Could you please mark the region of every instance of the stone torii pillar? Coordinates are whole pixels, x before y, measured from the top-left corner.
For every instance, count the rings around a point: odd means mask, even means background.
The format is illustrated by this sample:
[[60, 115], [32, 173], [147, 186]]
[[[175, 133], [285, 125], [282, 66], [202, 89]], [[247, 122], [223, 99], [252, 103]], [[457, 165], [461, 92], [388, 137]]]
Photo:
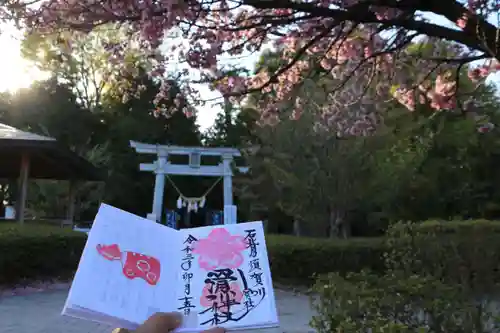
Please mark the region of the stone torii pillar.
[[233, 199], [232, 178], [232, 173], [231, 166], [233, 159], [233, 155], [227, 154], [222, 155], [223, 175], [223, 202], [224, 206], [233, 205]]
[[[177, 175], [200, 176], [223, 177], [224, 211], [224, 223], [229, 224], [236, 223], [236, 208], [233, 204], [232, 173], [232, 164], [234, 157], [241, 156], [239, 150], [232, 148], [190, 147], [163, 145], [156, 145], [130, 141], [130, 145], [138, 154], [147, 154], [156, 155], [157, 159], [152, 163], [144, 163], [140, 164], [140, 171], [147, 171], [155, 173], [155, 182], [152, 212], [146, 218], [159, 222], [161, 221], [163, 205], [165, 181], [165, 175]], [[201, 156], [218, 156], [222, 161], [217, 165], [201, 165]], [[189, 156], [189, 164], [171, 164], [168, 157], [171, 156], [180, 155]], [[248, 167], [237, 167], [239, 171], [244, 173], [248, 171]]]
[[163, 152], [159, 152], [157, 160], [155, 164], [155, 182], [153, 198], [152, 211], [150, 215], [154, 215], [147, 218], [160, 222], [161, 220], [163, 203], [165, 182], [165, 173], [164, 169], [167, 163], [167, 156]]

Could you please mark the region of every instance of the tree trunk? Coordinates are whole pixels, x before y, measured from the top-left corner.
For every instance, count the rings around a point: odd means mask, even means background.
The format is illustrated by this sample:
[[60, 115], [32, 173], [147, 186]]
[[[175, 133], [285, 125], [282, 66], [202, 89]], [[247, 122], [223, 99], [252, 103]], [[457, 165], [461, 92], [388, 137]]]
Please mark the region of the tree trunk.
[[[82, 200], [80, 195], [76, 195], [75, 201], [74, 222], [79, 221], [81, 221], [82, 206], [81, 201]], [[80, 194], [79, 192], [78, 194]]]
[[340, 237], [345, 239], [350, 237], [350, 224], [345, 221], [344, 214], [339, 211], [340, 210], [330, 209], [329, 216], [329, 225], [328, 232], [329, 238], [336, 238]]
[[349, 222], [344, 219], [343, 220], [341, 229], [342, 231], [342, 238], [345, 239], [350, 238], [351, 236], [351, 226]]
[[295, 236], [301, 236], [300, 223], [298, 219], [294, 219], [293, 224], [293, 232]]
[[330, 210], [328, 220], [328, 237], [331, 238], [336, 238], [338, 235], [337, 223], [337, 219], [336, 215], [335, 210]]

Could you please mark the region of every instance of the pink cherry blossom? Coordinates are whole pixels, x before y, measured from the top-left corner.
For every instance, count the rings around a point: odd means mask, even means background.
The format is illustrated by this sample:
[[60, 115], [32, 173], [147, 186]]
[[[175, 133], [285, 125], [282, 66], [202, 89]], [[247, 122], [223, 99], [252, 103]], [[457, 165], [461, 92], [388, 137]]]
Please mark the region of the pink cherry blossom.
[[464, 13], [456, 22], [457, 26], [463, 29], [466, 27], [468, 19], [468, 14]]
[[200, 268], [207, 270], [211, 270], [219, 268], [229, 268], [234, 269], [239, 267], [243, 262], [243, 258], [242, 251], [246, 250], [246, 245], [244, 237], [231, 235], [225, 228], [217, 228], [212, 230], [206, 238], [198, 240], [193, 249], [193, 253], [198, 255], [198, 261]]
[[399, 88], [395, 91], [394, 96], [398, 102], [399, 102], [403, 105], [409, 110], [411, 111], [415, 111], [416, 104], [415, 97], [415, 92], [411, 90], [403, 88]]
[[[282, 118], [282, 113], [289, 109], [293, 118], [298, 118], [316, 97], [298, 95], [304, 84], [317, 81], [327, 82], [336, 88], [326, 92], [319, 106], [323, 126], [329, 126], [340, 135], [366, 135], [372, 133], [382, 118], [391, 97], [411, 110], [417, 110], [420, 104], [439, 110], [457, 108], [460, 97], [454, 73], [465, 65], [479, 59], [483, 64], [470, 67], [469, 77], [479, 84], [499, 70], [498, 61], [500, 57], [495, 36], [499, 26], [489, 18], [497, 14], [500, 6], [497, 0], [453, 0], [443, 6], [438, 0], [428, 2], [400, 0], [365, 5], [363, 0], [306, 0], [302, 1], [210, 0], [105, 0], [41, 0], [38, 6], [23, 6], [24, 0], [16, 0], [5, 6], [4, 17], [13, 12], [29, 33], [35, 31], [46, 33], [70, 29], [86, 34], [98, 27], [115, 24], [126, 28], [127, 40], [109, 45], [109, 76], [115, 80], [136, 75], [139, 62], [130, 61], [124, 54], [131, 45], [140, 50], [150, 64], [141, 64], [153, 78], [161, 83], [161, 90], [154, 100], [158, 115], [180, 109], [187, 114], [193, 113], [188, 107], [202, 105], [206, 100], [192, 85], [197, 82], [209, 82], [211, 88], [233, 97], [236, 102], [242, 102], [244, 94], [259, 91], [261, 95], [257, 108], [261, 114], [261, 123], [274, 123]], [[238, 59], [246, 54], [258, 52], [270, 45], [280, 52], [279, 65], [271, 72], [264, 69], [252, 74], [224, 71], [231, 66], [223, 62], [224, 58]], [[166, 68], [172, 63], [182, 63], [189, 67], [176, 75], [176, 84], [181, 86], [182, 98], [176, 98], [173, 109], [165, 100], [171, 88]], [[461, 31], [421, 19], [421, 12], [431, 12], [456, 23]], [[415, 36], [424, 36], [427, 47], [423, 52], [416, 51]], [[438, 46], [444, 37], [457, 43], [444, 50]], [[133, 97], [133, 87], [127, 87], [122, 90]], [[160, 49], [165, 57], [157, 57]], [[419, 89], [424, 81], [425, 89]]]

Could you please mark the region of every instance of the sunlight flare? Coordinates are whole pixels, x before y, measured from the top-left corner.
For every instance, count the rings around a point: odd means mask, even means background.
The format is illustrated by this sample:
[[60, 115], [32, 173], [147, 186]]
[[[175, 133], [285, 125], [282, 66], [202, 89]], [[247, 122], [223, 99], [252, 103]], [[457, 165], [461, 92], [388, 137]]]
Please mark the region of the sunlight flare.
[[49, 73], [45, 73], [37, 69], [30, 61], [23, 59], [20, 48], [21, 44], [20, 41], [21, 33], [14, 28], [9, 26], [1, 26], [0, 43], [2, 50], [0, 53], [0, 91], [16, 92], [20, 89], [30, 87], [33, 82], [47, 79], [50, 75]]

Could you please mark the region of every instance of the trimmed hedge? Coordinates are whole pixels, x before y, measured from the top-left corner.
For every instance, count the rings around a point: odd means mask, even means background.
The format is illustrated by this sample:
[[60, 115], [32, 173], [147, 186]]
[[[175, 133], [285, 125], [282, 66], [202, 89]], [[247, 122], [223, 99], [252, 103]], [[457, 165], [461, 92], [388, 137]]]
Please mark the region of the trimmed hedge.
[[432, 233], [444, 235], [453, 235], [468, 233], [472, 232], [475, 233], [481, 231], [486, 231], [491, 232], [496, 234], [500, 234], [500, 221], [484, 220], [465, 220], [453, 221], [433, 220], [429, 220], [419, 223], [415, 223], [413, 224], [420, 232], [429, 234]]
[[[34, 280], [59, 279], [70, 278], [75, 271], [87, 237], [82, 233], [56, 227], [30, 224], [21, 226], [14, 224], [0, 223], [0, 284], [16, 284]], [[332, 240], [278, 235], [267, 235], [266, 240], [273, 277], [277, 282], [309, 284], [313, 275], [336, 271], [345, 273], [358, 270], [362, 267], [368, 267], [379, 272], [383, 267], [380, 258], [383, 251], [383, 240], [375, 238], [371, 239]]]
[[273, 278], [275, 281], [310, 284], [314, 275], [328, 273], [333, 271], [343, 274], [350, 272], [356, 272], [362, 269], [370, 269], [376, 272], [381, 272], [385, 268], [381, 259], [385, 249], [384, 238], [357, 238], [345, 240], [341, 239], [328, 239], [308, 238], [280, 235], [267, 235], [266, 239]]
[[417, 224], [397, 224], [389, 231], [390, 241], [388, 245], [401, 253], [401, 258], [396, 260], [392, 263], [393, 267], [403, 269], [421, 275], [433, 276], [447, 283], [457, 284], [479, 293], [487, 293], [495, 291], [500, 280], [500, 221], [473, 220], [469, 221], [428, 221]]
[[[383, 273], [387, 267], [383, 253], [397, 247], [398, 253], [408, 252], [413, 259], [409, 263], [406, 259], [391, 263], [413, 272], [433, 275], [450, 282], [468, 285], [475, 289], [481, 287], [485, 291], [491, 289], [500, 279], [500, 223], [495, 221], [428, 221], [417, 224], [399, 224], [390, 229], [389, 238], [358, 238], [346, 240], [307, 238], [279, 235], [266, 235], [266, 241], [274, 280], [279, 282], [309, 284], [314, 275], [335, 272], [342, 274], [369, 269], [377, 273]], [[86, 238], [86, 234], [58, 227], [28, 224], [23, 226], [12, 224], [0, 223], [0, 285], [24, 283], [25, 281], [70, 278], [76, 269]]]
[[18, 225], [6, 223], [0, 223], [0, 285], [22, 284], [32, 280], [66, 279], [72, 277], [76, 268], [87, 237], [82, 233], [71, 231], [73, 230], [49, 226], [41, 226], [29, 224], [25, 225]]
[[[332, 272], [344, 275], [349, 272], [359, 272], [366, 269], [378, 274], [382, 273], [388, 268], [402, 268], [417, 274], [435, 277], [446, 283], [458, 284], [479, 293], [495, 292], [500, 279], [500, 222], [484, 220], [454, 221], [445, 221], [431, 220], [417, 223], [399, 223], [389, 230], [387, 237], [343, 240], [333, 239], [318, 239], [271, 235], [267, 236], [267, 243], [273, 276], [274, 280], [296, 283], [310, 283], [312, 276]], [[384, 253], [389, 251], [402, 255], [401, 259], [391, 263], [387, 262]]]

